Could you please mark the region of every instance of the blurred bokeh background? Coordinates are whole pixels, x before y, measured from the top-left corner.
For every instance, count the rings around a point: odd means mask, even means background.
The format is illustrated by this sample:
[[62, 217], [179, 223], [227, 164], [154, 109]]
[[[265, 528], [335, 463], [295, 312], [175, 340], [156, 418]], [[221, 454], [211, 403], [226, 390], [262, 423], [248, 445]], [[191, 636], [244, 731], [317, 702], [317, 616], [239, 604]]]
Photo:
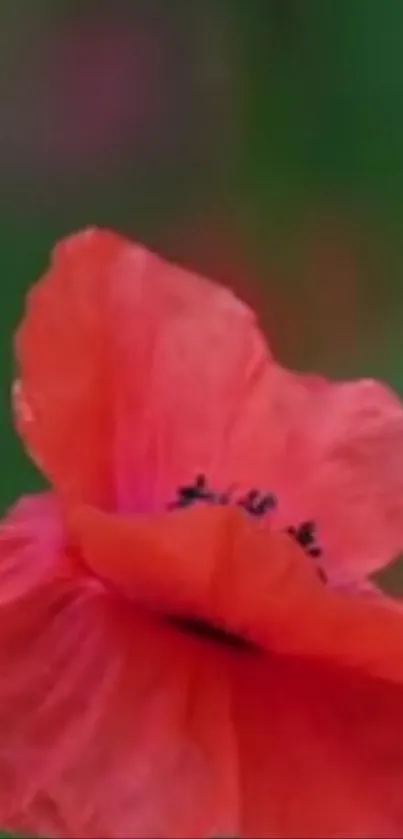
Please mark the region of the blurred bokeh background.
[[403, 148], [403, 0], [119, 0], [8, 0], [0, 4], [0, 196], [1, 307], [0, 312], [0, 443], [3, 470], [0, 491], [1, 507], [39, 482], [13, 433], [9, 408], [9, 386], [12, 369], [11, 337], [27, 287], [45, 267], [53, 241], [87, 223], [118, 228], [166, 255], [228, 283], [258, 309], [274, 349], [284, 363], [340, 376], [377, 375], [402, 389], [403, 373], [400, 309], [402, 297]]

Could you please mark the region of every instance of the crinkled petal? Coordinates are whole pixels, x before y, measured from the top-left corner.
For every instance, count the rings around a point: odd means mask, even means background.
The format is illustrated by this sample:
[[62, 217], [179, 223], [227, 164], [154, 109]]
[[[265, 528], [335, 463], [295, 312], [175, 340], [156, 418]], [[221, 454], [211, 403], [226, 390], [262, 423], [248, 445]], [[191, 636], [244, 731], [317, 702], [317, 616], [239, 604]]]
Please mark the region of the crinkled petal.
[[316, 522], [323, 563], [332, 581], [343, 584], [357, 580], [396, 557], [403, 548], [403, 410], [399, 399], [383, 385], [367, 380], [337, 384], [316, 376], [295, 375], [274, 363], [249, 309], [223, 288], [168, 263], [109, 231], [87, 230], [59, 244], [48, 271], [31, 292], [16, 343], [20, 374], [14, 393], [17, 424], [34, 459], [64, 495], [111, 510], [161, 512], [177, 498], [178, 487], [191, 483], [198, 474], [205, 474], [213, 492], [233, 491], [235, 499], [251, 488], [276, 494], [278, 505], [267, 521], [279, 530], [310, 519]]
[[[0, 606], [0, 823], [3, 828], [28, 835], [74, 837], [170, 836], [174, 837], [226, 835], [233, 829], [234, 795], [233, 736], [230, 721], [228, 685], [223, 672], [222, 654], [200, 647], [196, 657], [194, 644], [161, 620], [146, 620], [96, 580], [79, 574], [69, 556], [49, 545], [45, 560], [54, 573], [32, 576], [32, 563], [43, 564], [43, 541], [29, 516], [19, 523], [22, 537], [20, 551], [0, 538], [0, 593], [14, 569], [19, 584]], [[30, 550], [25, 542], [31, 527]]]
[[[25, 317], [17, 333], [16, 350], [20, 373], [14, 396], [17, 424], [32, 455], [57, 488], [77, 499], [125, 511], [157, 508], [173, 499], [178, 483], [191, 481], [198, 472], [205, 471], [219, 486], [237, 475], [237, 462], [248, 457], [258, 462], [255, 440], [264, 434], [263, 381], [270, 354], [255, 324], [253, 314], [228, 291], [172, 264], [108, 231], [90, 229], [64, 241], [56, 247], [49, 270], [29, 294]], [[243, 432], [247, 439], [241, 452], [226, 454], [227, 442], [242, 419], [245, 403], [251, 398], [254, 403], [252, 426]]]
[[[354, 605], [361, 650], [361, 673], [349, 656], [346, 636], [335, 631], [335, 612], [330, 617], [326, 652], [326, 618], [336, 595], [330, 593], [314, 633], [313, 620], [297, 653], [295, 641], [304, 628], [299, 609], [310, 591], [310, 607], [315, 604], [313, 581], [297, 549], [285, 566], [282, 551], [267, 553], [266, 564], [279, 565], [266, 594], [266, 620], [259, 625], [275, 640], [274, 625], [281, 627], [276, 646], [284, 653], [234, 649], [188, 635], [156, 616], [148, 618], [99, 579], [88, 577], [72, 563], [70, 575], [58, 571], [68, 567], [69, 551], [56, 550], [56, 541], [47, 556], [55, 577], [33, 580], [0, 609], [0, 824], [20, 833], [66, 837], [145, 837], [266, 836], [291, 837], [353, 836], [401, 837], [403, 826], [403, 741], [400, 735], [403, 697], [402, 615], [390, 610], [394, 620], [386, 634], [379, 610], [366, 596], [337, 597], [339, 618]], [[30, 552], [12, 557], [0, 546], [0, 591], [3, 568], [19, 563], [19, 577], [43, 547], [33, 526]], [[263, 607], [261, 557], [257, 550], [257, 568], [250, 553], [252, 583], [242, 601], [244, 610], [253, 597]], [[372, 663], [383, 659], [391, 668], [384, 679], [370, 677]], [[249, 534], [262, 534], [248, 546], [257, 548], [264, 532], [242, 517]], [[143, 566], [152, 559], [143, 541]], [[231, 538], [218, 543], [225, 552], [233, 542]], [[26, 539], [30, 523], [20, 521]], [[326, 596], [326, 587], [319, 586], [315, 594]]]
[[[385, 386], [371, 379], [341, 383], [328, 383], [312, 389], [311, 397], [300, 420], [301, 435], [311, 437], [310, 453], [311, 461], [309, 469], [297, 477], [299, 510], [303, 517], [316, 519], [323, 553], [323, 564], [332, 580], [343, 583], [360, 578], [395, 559], [403, 549], [403, 407], [399, 398]], [[299, 376], [295, 386], [300, 387]]]
[[[55, 556], [59, 555], [65, 543], [65, 534], [60, 505], [56, 496], [50, 492], [23, 497], [12, 507], [0, 525], [0, 610], [20, 600], [36, 586], [55, 579]], [[67, 566], [60, 564], [59, 573], [70, 573]]]
[[91, 572], [129, 600], [163, 614], [195, 618], [246, 639], [268, 652], [313, 658], [350, 666], [372, 675], [403, 683], [402, 614], [378, 593], [334, 589], [324, 584], [311, 561], [286, 533], [268, 532], [264, 523], [257, 524], [241, 511], [233, 508], [205, 507], [154, 517], [126, 517], [104, 513], [92, 508], [83, 507], [72, 511], [69, 516], [71, 539]]

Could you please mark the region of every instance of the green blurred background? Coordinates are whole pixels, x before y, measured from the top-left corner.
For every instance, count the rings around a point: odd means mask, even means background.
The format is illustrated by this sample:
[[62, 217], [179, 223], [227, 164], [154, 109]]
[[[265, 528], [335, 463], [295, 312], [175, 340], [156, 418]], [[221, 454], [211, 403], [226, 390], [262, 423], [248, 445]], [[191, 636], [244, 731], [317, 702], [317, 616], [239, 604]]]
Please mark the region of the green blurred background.
[[228, 283], [257, 308], [276, 352], [286, 364], [324, 371], [337, 376], [374, 375], [383, 377], [399, 389], [403, 386], [400, 327], [403, 172], [403, 0], [108, 0], [37, 0], [0, 3], [1, 74], [0, 173], [1, 182], [0, 253], [3, 303], [0, 308], [0, 442], [3, 467], [0, 502], [3, 509], [19, 494], [40, 484], [13, 433], [9, 409], [9, 387], [12, 370], [12, 332], [21, 310], [25, 290], [44, 268], [51, 245], [58, 238], [87, 223], [117, 227], [165, 254]]

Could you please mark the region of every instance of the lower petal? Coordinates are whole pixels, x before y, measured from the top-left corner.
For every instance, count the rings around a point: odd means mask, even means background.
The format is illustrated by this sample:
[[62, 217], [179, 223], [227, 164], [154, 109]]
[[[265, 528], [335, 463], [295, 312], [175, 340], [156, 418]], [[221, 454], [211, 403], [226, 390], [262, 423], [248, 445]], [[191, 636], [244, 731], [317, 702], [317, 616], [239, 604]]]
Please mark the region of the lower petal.
[[103, 590], [102, 585], [91, 580], [87, 583], [66, 581], [44, 587], [11, 608], [0, 610], [1, 649], [0, 654], [0, 824], [7, 829], [42, 836], [105, 837], [134, 836], [173, 837], [227, 835], [233, 831], [237, 789], [234, 784], [234, 738], [231, 724], [228, 681], [225, 676], [226, 661], [213, 648], [195, 644], [164, 623], [143, 620]]
[[6, 828], [41, 835], [80, 837], [166, 837], [247, 836], [312, 839], [344, 835], [401, 838], [403, 827], [403, 736], [401, 732], [403, 688], [345, 670], [287, 657], [235, 651], [182, 634], [168, 625], [137, 616], [97, 585], [65, 585], [46, 589], [21, 605], [18, 620], [8, 622], [4, 613], [0, 621], [2, 635], [0, 711], [0, 820]]
[[401, 723], [403, 708], [403, 688], [363, 676], [353, 671], [327, 667], [302, 660], [274, 657], [259, 661], [239, 657], [232, 670], [233, 719], [237, 735], [242, 803], [238, 833], [242, 836], [312, 839], [341, 836], [368, 837], [401, 837], [403, 829], [403, 802], [401, 794], [403, 779], [403, 736]]
[[[14, 531], [0, 530], [0, 591], [9, 591], [0, 603], [0, 825], [20, 833], [66, 837], [206, 837], [223, 836], [290, 837], [353, 836], [402, 837], [403, 827], [403, 774], [401, 614], [372, 601], [372, 595], [345, 596], [343, 609], [338, 594], [319, 598], [320, 586], [308, 586], [309, 602], [298, 594], [305, 571], [298, 562], [273, 568], [265, 595], [270, 639], [277, 640], [277, 653], [239, 650], [189, 636], [158, 617], [147, 617], [101, 582], [78, 571], [63, 550], [54, 515], [55, 532], [44, 528], [47, 500], [43, 498], [42, 516], [23, 515], [22, 510], [12, 516]], [[325, 613], [334, 628], [339, 615], [348, 615], [340, 631], [326, 637]], [[246, 556], [259, 565], [258, 541], [252, 556], [240, 539], [236, 542]], [[369, 671], [389, 673], [390, 681], [358, 672], [357, 663]], [[298, 610], [305, 606], [312, 614], [304, 629]], [[250, 602], [244, 576], [244, 605]], [[36, 559], [42, 572], [31, 576]], [[313, 651], [322, 661], [308, 660]], [[282, 632], [273, 634], [274, 620]], [[6, 589], [11, 578], [19, 583]]]

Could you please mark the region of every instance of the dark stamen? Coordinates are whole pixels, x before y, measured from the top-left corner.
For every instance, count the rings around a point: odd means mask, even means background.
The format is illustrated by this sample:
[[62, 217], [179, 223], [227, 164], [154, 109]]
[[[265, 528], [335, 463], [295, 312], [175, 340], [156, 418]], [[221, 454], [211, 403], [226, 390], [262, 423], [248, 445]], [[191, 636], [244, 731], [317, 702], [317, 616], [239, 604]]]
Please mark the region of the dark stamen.
[[[237, 485], [233, 485], [223, 492], [215, 492], [209, 488], [207, 479], [205, 474], [201, 473], [197, 475], [193, 483], [178, 488], [176, 500], [167, 505], [168, 509], [186, 508], [199, 501], [213, 504], [226, 505], [232, 502], [243, 508], [246, 512], [255, 517], [263, 517], [278, 504], [275, 495], [263, 492], [253, 486], [245, 495], [237, 500], [233, 498]], [[314, 559], [319, 559], [322, 555], [322, 548], [316, 543], [316, 523], [312, 519], [301, 522], [298, 526], [288, 526], [286, 531], [308, 555]], [[326, 579], [324, 572], [318, 568], [318, 572], [322, 579]]]
[[[323, 550], [315, 543], [316, 537], [316, 525], [314, 521], [304, 521], [297, 527], [288, 527], [286, 531], [304, 550], [308, 555], [314, 559], [318, 559], [322, 556]], [[322, 581], [326, 582], [327, 578], [325, 573], [321, 567], [317, 565], [316, 568], [317, 573], [322, 580]]]
[[315, 538], [316, 524], [312, 521], [306, 521], [301, 523], [296, 531], [296, 538], [299, 544], [303, 547], [308, 547], [314, 542]]
[[276, 505], [276, 498], [271, 494], [262, 494], [258, 489], [251, 489], [244, 497], [239, 500], [238, 504], [244, 508], [251, 515], [259, 517], [265, 515], [268, 510], [274, 508]]
[[215, 493], [208, 489], [208, 485], [205, 475], [202, 474], [197, 476], [193, 484], [180, 487], [177, 490], [177, 499], [168, 505], [169, 509], [188, 507], [198, 501], [214, 502], [217, 499]]

